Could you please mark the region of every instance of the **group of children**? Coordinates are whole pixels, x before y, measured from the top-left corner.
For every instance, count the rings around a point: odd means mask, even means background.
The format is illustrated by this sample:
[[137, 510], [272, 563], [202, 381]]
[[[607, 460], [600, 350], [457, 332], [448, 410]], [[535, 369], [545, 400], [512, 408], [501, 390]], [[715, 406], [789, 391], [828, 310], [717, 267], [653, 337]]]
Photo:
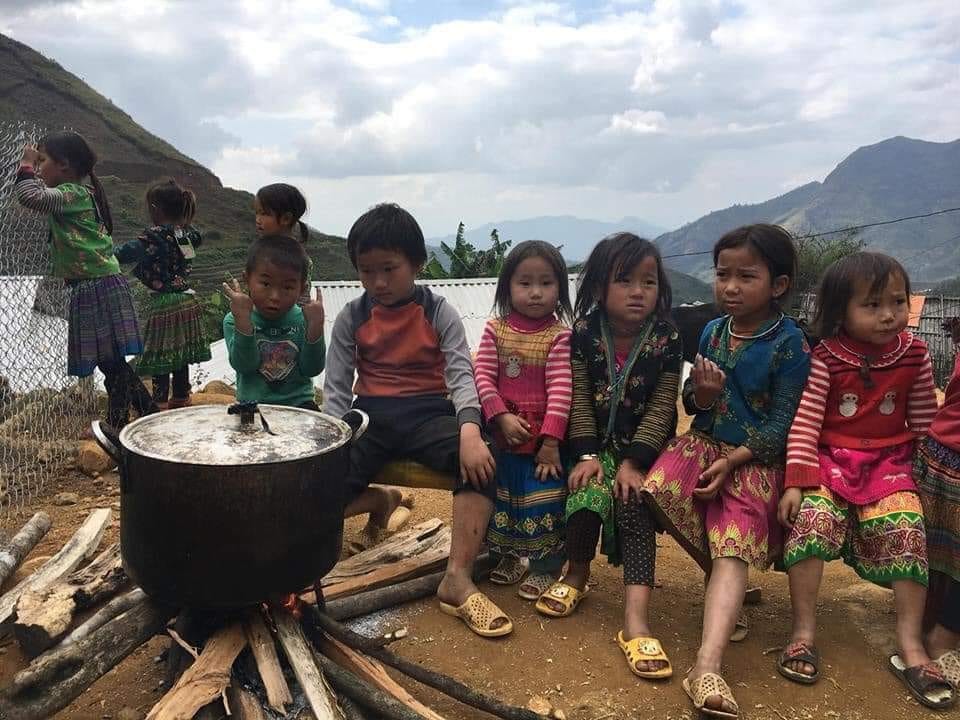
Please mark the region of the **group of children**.
[[[571, 303], [566, 264], [554, 246], [533, 240], [512, 249], [499, 276], [492, 318], [472, 359], [458, 313], [439, 295], [414, 281], [427, 260], [423, 235], [413, 216], [395, 205], [378, 205], [355, 221], [346, 246], [365, 292], [340, 311], [326, 346], [322, 300], [309, 296], [310, 264], [303, 245], [305, 201], [294, 187], [279, 184], [260, 190], [256, 202], [258, 238], [249, 249], [244, 281], [223, 285], [231, 307], [223, 328], [240, 398], [317, 410], [312, 379], [326, 368], [322, 410], [340, 418], [360, 409], [370, 417], [369, 430], [352, 446], [346, 515], [370, 514], [370, 526], [384, 528], [401, 501], [399, 491], [370, 484], [388, 461], [407, 457], [454, 478], [453, 545], [439, 594], [441, 608], [487, 638], [509, 634], [513, 623], [471, 580], [471, 569], [484, 540], [499, 560], [490, 580], [512, 585], [545, 616], [569, 617], [585, 598], [597, 542], [611, 562], [624, 565], [624, 620], [617, 641], [633, 674], [646, 679], [670, 678], [674, 668], [649, 623], [658, 531], [668, 532], [700, 565], [707, 576], [702, 634], [695, 664], [681, 683], [696, 708], [711, 716], [736, 719], [741, 711], [721, 672], [722, 657], [737, 628], [750, 566], [761, 571], [781, 562], [788, 573], [793, 610], [793, 635], [776, 663], [784, 678], [810, 685], [820, 677], [815, 608], [824, 561], [843, 558], [862, 578], [894, 588], [898, 649], [889, 666], [919, 702], [934, 709], [953, 705], [960, 668], [960, 363], [938, 410], [930, 358], [923, 341], [908, 331], [909, 277], [898, 261], [879, 253], [856, 252], [829, 267], [818, 290], [814, 328], [821, 339], [812, 350], [803, 328], [785, 313], [798, 268], [791, 234], [775, 225], [751, 225], [728, 232], [713, 247], [716, 304], [723, 314], [704, 328], [695, 362], [681, 390], [683, 347], [670, 317], [671, 288], [656, 246], [634, 235], [620, 232], [598, 242], [583, 267], [575, 302]], [[25, 152], [16, 190], [23, 205], [49, 214], [55, 269], [71, 287], [69, 370], [80, 377], [99, 367], [106, 377], [112, 424], [123, 424], [130, 401], [140, 413], [184, 404], [190, 389], [185, 366], [209, 357], [196, 300], [188, 291], [189, 264], [200, 238], [190, 223], [196, 208], [192, 194], [173, 183], [158, 184], [146, 196], [153, 225], [137, 240], [113, 249], [108, 205], [94, 173], [95, 156], [80, 135], [52, 135]], [[143, 342], [118, 260], [137, 263], [135, 274], [150, 291]], [[946, 589], [931, 629], [924, 634], [923, 615], [931, 571]], [[142, 353], [138, 372], [154, 377], [152, 399], [123, 357]], [[692, 421], [690, 431], [676, 438], [678, 393]]]

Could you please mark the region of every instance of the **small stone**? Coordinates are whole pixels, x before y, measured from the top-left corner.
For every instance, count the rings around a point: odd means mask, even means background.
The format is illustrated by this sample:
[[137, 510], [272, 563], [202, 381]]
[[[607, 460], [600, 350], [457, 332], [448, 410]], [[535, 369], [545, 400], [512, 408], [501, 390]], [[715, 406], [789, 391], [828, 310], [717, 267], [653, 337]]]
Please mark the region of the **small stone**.
[[53, 505], [58, 506], [65, 506], [77, 504], [80, 499], [78, 493], [68, 492], [57, 493], [53, 499]]
[[528, 709], [537, 714], [545, 717], [549, 717], [552, 710], [552, 705], [548, 700], [540, 696], [534, 696], [528, 701], [527, 706]]
[[125, 707], [120, 710], [116, 717], [116, 720], [143, 720], [145, 714], [139, 710], [129, 707]]

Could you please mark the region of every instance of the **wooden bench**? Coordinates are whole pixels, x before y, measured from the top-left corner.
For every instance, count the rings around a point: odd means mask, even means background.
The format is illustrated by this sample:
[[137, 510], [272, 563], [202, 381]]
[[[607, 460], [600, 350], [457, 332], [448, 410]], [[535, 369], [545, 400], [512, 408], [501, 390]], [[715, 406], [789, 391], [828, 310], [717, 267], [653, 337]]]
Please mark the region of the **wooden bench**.
[[399, 460], [387, 464], [375, 478], [372, 482], [376, 484], [422, 489], [435, 489], [452, 490], [455, 480], [449, 475], [431, 469], [417, 462], [410, 460]]

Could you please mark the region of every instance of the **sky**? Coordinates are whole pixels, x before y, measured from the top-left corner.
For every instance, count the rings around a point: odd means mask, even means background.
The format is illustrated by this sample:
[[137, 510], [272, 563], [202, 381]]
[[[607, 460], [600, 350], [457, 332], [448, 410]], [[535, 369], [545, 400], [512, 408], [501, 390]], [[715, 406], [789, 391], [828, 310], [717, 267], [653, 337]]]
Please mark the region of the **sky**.
[[616, 0], [557, 2], [434, 0], [150, 0], [0, 0], [0, 31], [60, 62], [156, 134], [212, 169], [226, 185], [253, 191], [264, 184], [283, 180], [300, 186], [309, 200], [309, 222], [324, 232], [345, 234], [356, 217], [375, 202], [396, 201], [413, 211], [428, 236], [451, 234], [460, 220], [471, 227], [499, 220], [566, 214], [605, 220], [636, 216], [670, 229], [732, 204], [762, 201], [824, 176], [852, 150], [899, 134], [939, 142], [960, 137], [960, 3], [947, 0], [701, 0]]

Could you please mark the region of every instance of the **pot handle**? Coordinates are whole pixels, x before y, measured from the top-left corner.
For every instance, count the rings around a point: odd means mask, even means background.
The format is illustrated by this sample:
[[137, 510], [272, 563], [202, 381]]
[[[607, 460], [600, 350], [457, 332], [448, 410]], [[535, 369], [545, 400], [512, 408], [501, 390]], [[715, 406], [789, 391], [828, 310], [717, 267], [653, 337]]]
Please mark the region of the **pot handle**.
[[360, 439], [367, 430], [369, 425], [370, 419], [367, 413], [361, 410], [353, 408], [343, 415], [341, 419], [349, 425], [352, 431], [351, 443]]
[[121, 445], [118, 434], [110, 425], [99, 420], [94, 420], [91, 424], [91, 428], [94, 438], [97, 443], [116, 463], [120, 464], [122, 460]]

